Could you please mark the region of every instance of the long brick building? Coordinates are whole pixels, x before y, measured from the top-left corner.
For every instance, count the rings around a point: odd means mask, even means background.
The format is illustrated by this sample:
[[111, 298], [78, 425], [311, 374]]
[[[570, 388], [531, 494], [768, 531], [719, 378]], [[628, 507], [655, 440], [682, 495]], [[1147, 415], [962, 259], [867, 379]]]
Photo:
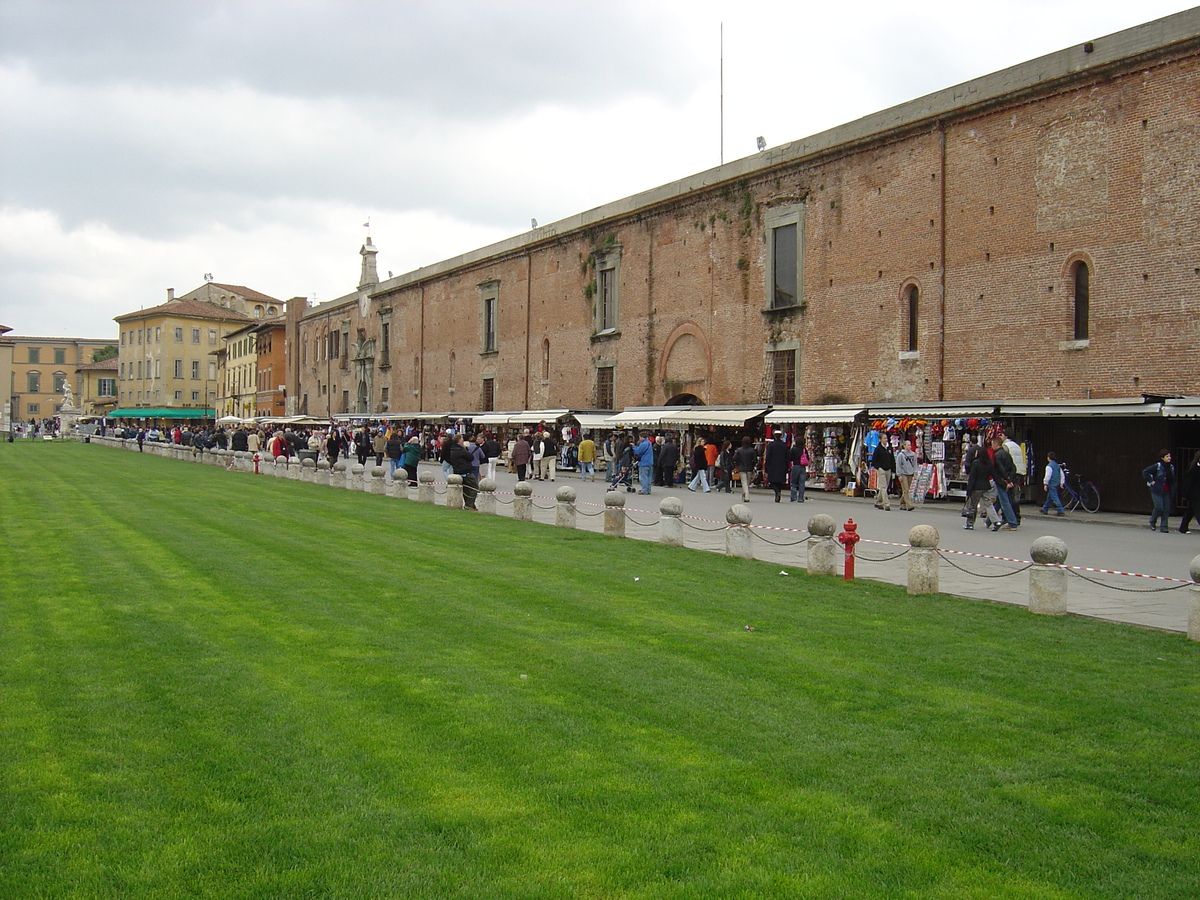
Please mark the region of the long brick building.
[[1200, 447], [1193, 417], [1143, 416], [1127, 429], [1136, 402], [1200, 392], [1200, 8], [1073, 47], [607, 205], [413, 272], [379, 282], [369, 237], [358, 291], [316, 307], [290, 304], [288, 354], [291, 412], [416, 415], [419, 411], [751, 404], [886, 406], [920, 412], [954, 405], [1024, 408], [1043, 428], [1041, 446], [1073, 444], [1100, 463], [1088, 444], [1101, 437], [1118, 450], [1114, 468], [1132, 466], [1161, 444]]

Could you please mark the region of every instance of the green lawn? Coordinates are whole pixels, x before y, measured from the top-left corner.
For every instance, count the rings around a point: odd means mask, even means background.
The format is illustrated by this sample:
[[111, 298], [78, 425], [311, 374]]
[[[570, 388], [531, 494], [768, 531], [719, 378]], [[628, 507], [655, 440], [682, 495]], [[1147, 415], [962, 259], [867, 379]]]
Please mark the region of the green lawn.
[[946, 597], [912, 598], [891, 585], [778, 575], [779, 566], [535, 525], [77, 444], [36, 442], [0, 445], [0, 897], [791, 898], [1179, 898], [1200, 896], [1200, 645], [1169, 634]]

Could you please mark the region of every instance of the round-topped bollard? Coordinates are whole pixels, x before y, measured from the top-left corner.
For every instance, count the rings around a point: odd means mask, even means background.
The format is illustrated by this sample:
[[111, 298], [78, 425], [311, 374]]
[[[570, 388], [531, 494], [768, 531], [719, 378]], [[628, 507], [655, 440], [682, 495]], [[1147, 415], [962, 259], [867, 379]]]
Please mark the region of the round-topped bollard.
[[736, 503], [730, 507], [726, 514], [726, 520], [729, 526], [726, 532], [726, 555], [739, 558], [754, 559], [754, 552], [752, 543], [753, 537], [748, 527], [753, 519], [753, 514], [749, 506], [743, 503]]
[[558, 488], [555, 493], [556, 505], [556, 515], [555, 524], [559, 527], [575, 529], [577, 519], [575, 502], [577, 497], [576, 490], [567, 484]]
[[807, 572], [812, 575], [838, 575], [839, 548], [834, 537], [838, 525], [831, 516], [824, 514], [813, 515], [808, 521], [807, 527], [810, 537], [807, 543]]
[[624, 537], [626, 521], [624, 507], [626, 498], [624, 494], [616, 491], [610, 491], [605, 494], [604, 529], [605, 536]]
[[479, 493], [477, 499], [477, 508], [482, 513], [493, 515], [496, 513], [496, 480], [491, 477], [483, 477], [479, 483]]
[[936, 528], [931, 525], [921, 524], [912, 527], [909, 532], [908, 573], [907, 593], [911, 595], [937, 594], [940, 588], [939, 567], [940, 558], [937, 551], [940, 535]]
[[447, 478], [447, 485], [445, 499], [445, 504], [447, 508], [454, 509], [463, 509], [464, 505], [463, 486], [463, 479], [461, 475], [455, 474], [450, 474]]
[[659, 504], [660, 517], [659, 526], [659, 542], [665, 544], [673, 546], [684, 546], [681, 517], [683, 509], [683, 502], [678, 497], [666, 497]]
[[514, 486], [513, 518], [522, 521], [533, 521], [532, 484], [521, 480]]
[[1034, 564], [1030, 569], [1030, 583], [1029, 610], [1034, 613], [1048, 615], [1065, 615], [1068, 610], [1067, 572], [1058, 566], [1065, 563], [1068, 555], [1067, 546], [1063, 540], [1055, 536], [1043, 536], [1036, 539], [1031, 547], [1030, 557]]

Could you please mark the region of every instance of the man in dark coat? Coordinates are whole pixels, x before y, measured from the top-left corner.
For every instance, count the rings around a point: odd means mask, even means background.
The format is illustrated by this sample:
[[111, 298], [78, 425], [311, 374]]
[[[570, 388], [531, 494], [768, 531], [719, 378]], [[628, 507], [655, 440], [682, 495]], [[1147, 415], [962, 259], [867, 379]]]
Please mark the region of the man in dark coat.
[[787, 484], [789, 467], [789, 453], [781, 432], [776, 432], [773, 440], [768, 443], [764, 452], [764, 468], [765, 480], [774, 492], [774, 499], [776, 503], [781, 502], [781, 493]]
[[658, 464], [661, 470], [663, 485], [669, 487], [674, 485], [676, 468], [680, 457], [678, 445], [672, 435], [668, 435], [663, 443]]

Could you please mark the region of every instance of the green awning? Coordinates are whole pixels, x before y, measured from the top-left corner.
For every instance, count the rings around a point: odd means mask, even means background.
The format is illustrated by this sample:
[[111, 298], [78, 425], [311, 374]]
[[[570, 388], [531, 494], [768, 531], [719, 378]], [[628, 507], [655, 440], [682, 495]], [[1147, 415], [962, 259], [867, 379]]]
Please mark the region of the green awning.
[[214, 411], [210, 409], [181, 409], [159, 408], [119, 408], [107, 413], [108, 418], [123, 418], [146, 419], [154, 418], [173, 419], [205, 419], [214, 417]]

